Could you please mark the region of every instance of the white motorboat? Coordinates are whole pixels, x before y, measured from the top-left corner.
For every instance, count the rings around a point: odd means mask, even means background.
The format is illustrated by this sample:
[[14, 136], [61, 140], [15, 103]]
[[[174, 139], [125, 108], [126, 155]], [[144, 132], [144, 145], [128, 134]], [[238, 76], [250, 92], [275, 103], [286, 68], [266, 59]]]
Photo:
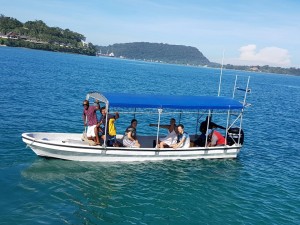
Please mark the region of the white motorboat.
[[[147, 95], [104, 93], [91, 92], [87, 94], [86, 99], [90, 101], [96, 100], [105, 105], [107, 109], [115, 109], [113, 108], [128, 110], [123, 112], [125, 115], [129, 111], [133, 114], [156, 114], [158, 123], [156, 135], [139, 135], [138, 137], [141, 147], [137, 148], [108, 146], [107, 144], [93, 146], [84, 138], [82, 133], [52, 133], [34, 132], [22, 133], [22, 140], [39, 156], [68, 160], [98, 162], [139, 161], [176, 160], [195, 159], [204, 158], [208, 159], [225, 158], [236, 158], [242, 146], [244, 139], [244, 134], [242, 128], [242, 121], [244, 109], [247, 104], [246, 97], [248, 91], [249, 77], [245, 93], [244, 100], [241, 102], [233, 98], [208, 96], [179, 96]], [[207, 147], [207, 137], [206, 139], [205, 146], [201, 147], [192, 145], [187, 148], [180, 148], [176, 149], [170, 148], [165, 148], [159, 149], [153, 143], [158, 141], [161, 136], [159, 129], [160, 121], [162, 114], [171, 113], [181, 115], [199, 117], [199, 115], [206, 114], [210, 119], [213, 114], [224, 115], [227, 124], [224, 137], [228, 142], [222, 146]], [[117, 134], [116, 137], [119, 142], [122, 143], [123, 134]], [[198, 133], [190, 135], [191, 140], [196, 140]], [[198, 125], [199, 121], [198, 119], [194, 122]], [[122, 110], [118, 111], [122, 116]], [[208, 120], [207, 129], [209, 125]]]
[[[157, 138], [154, 136], [139, 136], [139, 141], [142, 147], [140, 148], [117, 147], [99, 146], [90, 146], [88, 142], [82, 140], [82, 134], [70, 133], [47, 133], [38, 132], [34, 133], [23, 133], [22, 136], [24, 142], [39, 156], [55, 158], [67, 160], [82, 161], [112, 162], [115, 161], [143, 161], [150, 160], [154, 161], [158, 160], [177, 159], [220, 158], [236, 158], [242, 145], [237, 143], [230, 146], [229, 145], [212, 147], [192, 147], [184, 149], [180, 148], [175, 150], [171, 148], [158, 149], [152, 146], [153, 141]], [[123, 135], [117, 135], [117, 139], [121, 139]]]

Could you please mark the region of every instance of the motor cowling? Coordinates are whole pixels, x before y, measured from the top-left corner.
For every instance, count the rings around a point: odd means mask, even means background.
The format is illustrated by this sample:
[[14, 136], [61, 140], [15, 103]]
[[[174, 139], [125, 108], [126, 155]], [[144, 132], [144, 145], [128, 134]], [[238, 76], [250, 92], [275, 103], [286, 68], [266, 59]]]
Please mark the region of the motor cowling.
[[[232, 145], [236, 143], [238, 143], [238, 140], [242, 146], [244, 142], [244, 132], [241, 128], [241, 131], [240, 128], [236, 127], [232, 128], [230, 128], [227, 133], [227, 144], [231, 146]], [[240, 141], [239, 139], [240, 136]]]

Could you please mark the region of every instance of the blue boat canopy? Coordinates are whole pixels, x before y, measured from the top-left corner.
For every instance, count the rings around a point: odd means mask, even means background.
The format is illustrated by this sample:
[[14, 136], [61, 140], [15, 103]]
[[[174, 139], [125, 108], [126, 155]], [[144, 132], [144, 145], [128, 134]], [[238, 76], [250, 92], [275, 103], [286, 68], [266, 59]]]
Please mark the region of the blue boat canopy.
[[168, 96], [164, 95], [139, 94], [117, 93], [102, 93], [92, 92], [87, 95], [87, 99], [92, 98], [96, 99], [109, 105], [109, 107], [137, 108], [156, 108], [183, 109], [221, 109], [225, 110], [232, 109], [243, 109], [243, 104], [238, 101], [234, 99], [225, 97], [203, 96], [180, 96], [172, 95]]

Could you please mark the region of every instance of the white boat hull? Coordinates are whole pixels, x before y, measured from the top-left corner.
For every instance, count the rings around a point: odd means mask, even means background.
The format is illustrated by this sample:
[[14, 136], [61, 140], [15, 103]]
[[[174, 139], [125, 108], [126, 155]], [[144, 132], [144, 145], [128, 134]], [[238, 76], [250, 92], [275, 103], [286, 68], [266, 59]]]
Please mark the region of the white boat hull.
[[151, 141], [153, 141], [153, 137], [147, 137], [149, 147], [141, 148], [111, 147], [91, 146], [86, 142], [81, 140], [82, 134], [58, 133], [35, 133], [22, 133], [22, 139], [38, 156], [55, 158], [67, 160], [97, 162], [118, 162], [122, 161], [126, 162], [141, 161], [175, 160], [202, 159], [213, 159], [236, 158], [242, 145], [225, 146], [211, 147], [207, 148], [201, 147], [193, 147], [185, 149], [179, 149], [175, 150], [171, 148], [160, 149], [156, 149], [149, 146]]

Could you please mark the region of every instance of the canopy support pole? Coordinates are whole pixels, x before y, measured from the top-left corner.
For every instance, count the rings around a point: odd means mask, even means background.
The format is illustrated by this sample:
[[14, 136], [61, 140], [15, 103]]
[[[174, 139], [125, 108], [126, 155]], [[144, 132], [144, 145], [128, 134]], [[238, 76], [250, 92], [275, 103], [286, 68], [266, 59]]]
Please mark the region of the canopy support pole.
[[87, 131], [87, 114], [85, 117], [85, 121], [84, 132], [86, 135]]
[[160, 126], [160, 122], [161, 114], [163, 110], [162, 109], [158, 109], [158, 123], [157, 132], [156, 143], [156, 147], [154, 148], [157, 148], [158, 144], [159, 134]]
[[226, 129], [225, 133], [226, 131], [225, 138], [225, 143], [227, 146], [227, 139], [228, 133], [229, 127], [228, 129], [230, 117], [230, 110], [228, 110], [227, 121]]
[[248, 79], [245, 93], [244, 98], [243, 104], [243, 108], [241, 112], [240, 123], [239, 131], [238, 144], [240, 144], [241, 131], [242, 127], [243, 114], [246, 103], [246, 101], [248, 90], [250, 78], [250, 76], [248, 76]]
[[179, 123], [177, 124], [180, 124], [181, 123], [182, 111], [180, 111]]
[[[105, 110], [106, 110], [105, 127], [104, 136], [105, 134], [104, 138], [104, 142], [103, 147], [106, 148], [107, 146], [107, 142], [106, 144], [107, 140], [107, 132], [109, 128], [107, 127], [108, 123], [108, 113], [109, 103], [107, 102]], [[99, 139], [101, 138], [100, 136]]]
[[197, 137], [198, 126], [200, 117], [199, 119], [199, 109], [198, 111], [196, 125], [196, 129], [195, 134]]
[[207, 147], [208, 136], [208, 132], [210, 121], [211, 114], [211, 110], [209, 110], [207, 124], [206, 134], [205, 147]]

